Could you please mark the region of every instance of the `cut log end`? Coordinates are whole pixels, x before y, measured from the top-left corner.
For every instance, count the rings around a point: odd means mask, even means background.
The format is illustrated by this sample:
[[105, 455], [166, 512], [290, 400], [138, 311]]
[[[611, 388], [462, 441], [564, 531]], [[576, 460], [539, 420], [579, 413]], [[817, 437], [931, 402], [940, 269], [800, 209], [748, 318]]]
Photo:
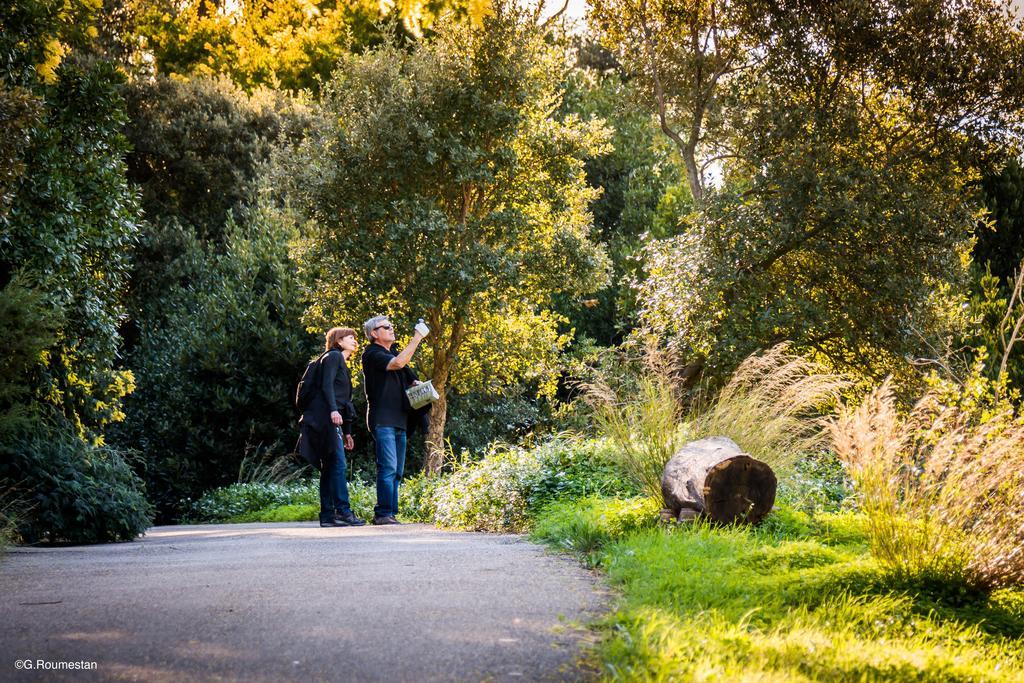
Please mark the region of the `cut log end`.
[[770, 512], [774, 504], [777, 484], [776, 477], [770, 466], [749, 456], [733, 441], [725, 437], [715, 436], [687, 443], [678, 450], [664, 467], [661, 483], [665, 507], [678, 516], [702, 516], [719, 523], [758, 523]]
[[745, 455], [739, 455], [725, 459], [714, 465], [708, 472], [704, 482], [703, 492], [706, 515], [721, 523], [745, 523], [754, 524], [761, 521], [772, 509], [776, 495], [777, 481], [775, 474], [767, 464]]

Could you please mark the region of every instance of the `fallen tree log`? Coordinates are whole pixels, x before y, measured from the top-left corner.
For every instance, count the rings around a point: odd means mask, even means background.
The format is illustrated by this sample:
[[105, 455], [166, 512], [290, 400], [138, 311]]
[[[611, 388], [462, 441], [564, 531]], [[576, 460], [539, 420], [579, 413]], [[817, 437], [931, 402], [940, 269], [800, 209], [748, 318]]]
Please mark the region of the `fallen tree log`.
[[674, 518], [683, 521], [702, 515], [721, 523], [758, 523], [772, 510], [776, 494], [777, 479], [770, 466], [742, 452], [738, 445], [727, 437], [711, 437], [687, 443], [678, 450], [665, 466], [661, 481], [664, 504]]

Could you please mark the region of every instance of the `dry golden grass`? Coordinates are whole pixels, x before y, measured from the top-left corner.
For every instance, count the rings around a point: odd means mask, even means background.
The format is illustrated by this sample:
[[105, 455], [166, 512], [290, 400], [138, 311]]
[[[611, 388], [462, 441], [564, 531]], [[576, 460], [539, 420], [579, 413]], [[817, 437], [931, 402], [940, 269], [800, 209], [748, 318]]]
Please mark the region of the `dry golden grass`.
[[733, 439], [745, 452], [767, 463], [774, 469], [784, 471], [800, 458], [823, 446], [828, 440], [820, 418], [834, 406], [847, 382], [841, 377], [823, 372], [818, 366], [791, 352], [788, 345], [782, 344], [744, 361], [724, 388], [712, 400], [698, 402], [685, 411], [681, 408], [670, 357], [664, 352], [648, 349], [644, 358], [644, 374], [626, 391], [614, 389], [607, 381], [598, 379], [584, 385], [585, 396], [593, 408], [598, 429], [616, 445], [620, 462], [626, 472], [651, 495], [661, 498], [660, 480], [664, 466], [680, 446], [688, 440], [720, 435]]
[[847, 412], [829, 425], [835, 449], [848, 468], [863, 498], [863, 507], [869, 518], [872, 551], [880, 561], [899, 574], [914, 576], [932, 574], [940, 577], [961, 579], [979, 589], [1024, 583], [1024, 424], [1007, 419], [992, 419], [980, 425], [957, 408], [941, 405], [933, 392], [928, 393], [906, 416], [899, 415], [890, 385], [887, 381], [855, 410]]
[[617, 459], [624, 472], [652, 498], [661, 499], [661, 477], [664, 466], [682, 442], [681, 412], [672, 380], [671, 364], [666, 355], [649, 348], [644, 358], [645, 373], [628, 389], [616, 388], [607, 379], [598, 377], [584, 385], [584, 396], [592, 408], [598, 429], [616, 446]]
[[759, 355], [752, 355], [741, 364], [727, 384], [707, 406], [698, 405], [689, 413], [690, 433], [694, 439], [720, 435], [728, 436], [750, 455], [769, 464], [774, 469], [784, 471], [801, 458], [826, 445], [828, 436], [820, 421], [821, 416], [833, 410], [848, 382], [841, 376], [825, 372], [817, 365], [791, 352], [788, 344], [780, 344]]

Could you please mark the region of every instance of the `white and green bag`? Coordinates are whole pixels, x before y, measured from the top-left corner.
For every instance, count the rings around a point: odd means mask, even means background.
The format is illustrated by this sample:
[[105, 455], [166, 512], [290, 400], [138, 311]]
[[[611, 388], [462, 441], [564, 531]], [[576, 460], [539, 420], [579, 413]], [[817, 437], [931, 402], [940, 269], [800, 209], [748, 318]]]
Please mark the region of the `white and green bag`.
[[440, 396], [434, 387], [431, 380], [426, 381], [409, 387], [406, 392], [411, 408], [417, 410], [429, 404], [439, 400]]

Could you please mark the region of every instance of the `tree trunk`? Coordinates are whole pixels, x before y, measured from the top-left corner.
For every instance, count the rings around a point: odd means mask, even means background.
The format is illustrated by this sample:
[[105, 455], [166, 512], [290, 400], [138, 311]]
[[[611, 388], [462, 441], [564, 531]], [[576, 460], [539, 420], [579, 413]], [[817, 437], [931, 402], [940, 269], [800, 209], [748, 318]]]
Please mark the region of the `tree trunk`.
[[429, 416], [428, 428], [426, 436], [426, 454], [424, 464], [424, 471], [429, 474], [434, 474], [440, 471], [444, 460], [444, 430], [446, 422], [447, 404], [446, 390], [445, 386], [439, 386], [435, 381], [435, 387], [440, 397], [432, 406]]
[[736, 443], [725, 437], [711, 437], [685, 444], [666, 464], [662, 477], [662, 494], [667, 509], [680, 521], [702, 515], [721, 523], [758, 523], [772, 510], [778, 481], [770, 466], [742, 452]]
[[429, 324], [436, 333], [437, 346], [433, 348], [433, 366], [431, 370], [431, 379], [440, 399], [434, 403], [429, 416], [426, 440], [426, 455], [424, 463], [424, 471], [430, 475], [439, 472], [444, 462], [445, 445], [444, 434], [447, 416], [447, 384], [454, 361], [467, 333], [467, 327], [463, 316], [456, 315], [446, 337], [439, 310], [429, 311]]

